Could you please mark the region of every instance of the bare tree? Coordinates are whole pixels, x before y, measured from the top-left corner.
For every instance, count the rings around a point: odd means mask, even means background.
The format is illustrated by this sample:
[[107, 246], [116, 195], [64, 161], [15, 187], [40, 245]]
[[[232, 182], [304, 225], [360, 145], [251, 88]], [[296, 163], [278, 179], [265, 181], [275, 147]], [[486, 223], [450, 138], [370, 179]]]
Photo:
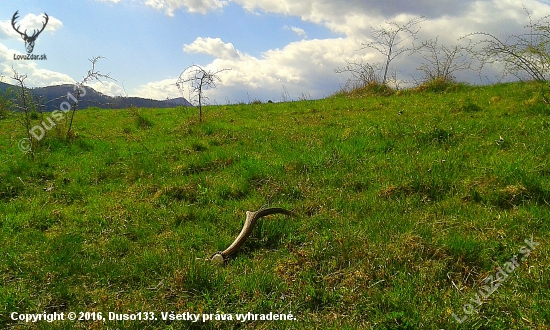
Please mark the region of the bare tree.
[[549, 20], [550, 16], [546, 16], [535, 22], [534, 23], [528, 9], [524, 8], [530, 22], [525, 27], [528, 31], [522, 34], [512, 35], [502, 39], [492, 34], [484, 32], [477, 32], [466, 35], [464, 38], [482, 39], [475, 42], [474, 46], [480, 46], [481, 49], [472, 48], [472, 53], [481, 63], [479, 69], [481, 71], [485, 65], [498, 63], [504, 65], [503, 76], [512, 75], [521, 80], [527, 78], [532, 80], [541, 81], [547, 81], [550, 77], [550, 24]]
[[388, 73], [391, 62], [398, 56], [408, 52], [413, 53], [417, 49], [414, 45], [420, 27], [416, 28], [414, 27], [427, 19], [423, 16], [412, 19], [403, 25], [396, 22], [387, 23], [388, 27], [381, 26], [377, 29], [373, 28], [373, 32], [372, 36], [374, 40], [371, 42], [363, 45], [362, 49], [370, 48], [376, 50], [386, 58], [383, 64], [382, 84], [387, 84]]
[[27, 138], [29, 145], [28, 152], [33, 157], [34, 157], [31, 131], [32, 122], [31, 119], [31, 115], [37, 108], [34, 102], [34, 96], [31, 90], [25, 86], [24, 80], [27, 78], [27, 74], [19, 74], [13, 67], [12, 69], [14, 74], [12, 79], [16, 81], [18, 85], [18, 90], [16, 93], [17, 105], [16, 103], [15, 107], [20, 110], [24, 112], [23, 125], [27, 134]]
[[421, 71], [423, 74], [424, 81], [431, 81], [440, 80], [450, 82], [455, 80], [454, 72], [468, 70], [471, 66], [471, 62], [468, 56], [468, 51], [470, 50], [470, 46], [462, 46], [458, 45], [452, 46], [438, 45], [438, 38], [423, 42], [419, 49], [419, 51], [424, 59], [425, 60], [417, 70]]
[[184, 86], [189, 82], [190, 92], [195, 94], [198, 100], [199, 112], [199, 121], [202, 122], [202, 109], [203, 101], [208, 99], [203, 92], [209, 89], [216, 88], [216, 81], [221, 82], [218, 74], [229, 69], [223, 69], [215, 71], [207, 71], [199, 65], [191, 65], [184, 70], [180, 75], [176, 83], [176, 85], [182, 94], [183, 95]]
[[116, 81], [116, 80], [110, 77], [110, 73], [106, 74], [102, 74], [98, 71], [96, 71], [95, 66], [100, 59], [105, 57], [98, 56], [88, 60], [92, 63], [92, 69], [88, 71], [87, 75], [83, 77], [81, 81], [75, 84], [76, 97], [71, 94], [67, 95], [67, 100], [70, 96], [73, 102], [70, 105], [70, 110], [71, 112], [70, 119], [66, 135], [67, 139], [72, 136], [72, 126], [74, 117], [80, 98], [86, 94], [85, 85], [91, 81], [96, 80], [101, 82], [101, 78], [108, 79]]

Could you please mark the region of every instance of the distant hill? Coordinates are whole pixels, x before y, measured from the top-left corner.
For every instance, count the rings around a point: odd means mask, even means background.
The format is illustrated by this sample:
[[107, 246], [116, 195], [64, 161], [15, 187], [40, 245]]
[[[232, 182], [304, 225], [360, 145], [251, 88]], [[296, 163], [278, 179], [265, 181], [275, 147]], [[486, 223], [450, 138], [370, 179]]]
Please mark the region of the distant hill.
[[[89, 87], [86, 87], [86, 94], [80, 97], [78, 109], [84, 109], [90, 107], [95, 107], [105, 109], [116, 109], [127, 108], [131, 106], [146, 108], [167, 108], [179, 106], [192, 106], [192, 104], [182, 97], [164, 100], [161, 101], [137, 97], [113, 97], [105, 95]], [[77, 96], [71, 84], [65, 84], [63, 85], [49, 86], [45, 87], [31, 88], [32, 92], [40, 101], [43, 111], [52, 111], [59, 108], [60, 104], [67, 99], [68, 93]], [[0, 92], [12, 87], [16, 88], [16, 86], [0, 82]]]
[[6, 83], [0, 82], [0, 91], [3, 91], [10, 87], [12, 87], [12, 85]]

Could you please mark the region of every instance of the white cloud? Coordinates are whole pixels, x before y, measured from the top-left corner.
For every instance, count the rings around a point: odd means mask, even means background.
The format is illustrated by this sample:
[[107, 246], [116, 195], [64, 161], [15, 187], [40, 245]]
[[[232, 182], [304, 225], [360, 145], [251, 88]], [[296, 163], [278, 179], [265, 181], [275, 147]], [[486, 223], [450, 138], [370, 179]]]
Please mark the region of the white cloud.
[[[184, 51], [208, 54], [214, 56], [214, 60], [205, 66], [206, 70], [232, 69], [219, 74], [222, 81], [216, 89], [206, 92], [212, 102], [224, 103], [228, 99], [232, 102], [245, 100], [249, 97], [263, 99], [275, 99], [281, 94], [284, 85], [289, 92], [292, 99], [297, 99], [303, 92], [314, 98], [326, 96], [338, 90], [345, 82], [348, 76], [334, 73], [335, 68], [344, 66], [347, 59], [375, 63], [383, 60], [382, 56], [372, 49], [362, 49], [362, 43], [368, 42], [372, 31], [371, 27], [379, 27], [384, 25], [386, 21], [395, 21], [404, 24], [421, 13], [404, 13], [395, 6], [393, 16], [377, 17], [375, 13], [380, 12], [390, 15], [390, 9], [378, 5], [368, 8], [359, 1], [327, 2], [319, 3], [315, 1], [298, 2], [287, 0], [276, 1], [258, 0], [234, 0], [250, 10], [260, 9], [265, 11], [300, 16], [302, 19], [319, 22], [347, 36], [342, 38], [303, 40], [291, 43], [281, 49], [267, 50], [257, 57], [239, 51], [230, 43], [224, 42], [218, 38], [199, 37], [192, 43], [184, 46]], [[430, 1], [420, 1], [424, 6], [427, 14], [434, 16], [421, 23], [420, 41], [439, 37], [439, 44], [456, 45], [459, 38], [471, 32], [479, 31], [511, 33], [522, 29], [527, 19], [522, 6], [513, 0], [485, 1], [469, 1], [465, 4], [451, 4], [443, 1], [458, 11], [452, 13], [444, 5], [436, 4], [431, 9], [427, 5]], [[400, 79], [410, 79], [410, 75], [418, 76], [417, 69], [421, 63], [421, 56], [402, 56], [392, 62], [392, 69], [397, 70]], [[530, 1], [533, 16], [538, 17], [550, 12], [548, 6]], [[173, 87], [162, 82], [151, 84], [159, 94], [165, 95], [174, 92]], [[470, 82], [479, 82], [478, 74], [470, 72]], [[487, 75], [495, 75], [495, 71], [488, 70]], [[176, 77], [170, 83], [175, 83]], [[404, 4], [404, 0], [397, 1]]]
[[110, 96], [126, 96], [124, 89], [115, 82], [109, 81], [96, 81], [93, 83], [88, 85], [88, 86], [101, 93]]
[[[139, 86], [130, 96], [135, 96], [159, 100], [163, 100], [169, 98], [176, 98], [182, 96], [176, 86], [177, 77], [175, 77], [162, 80], [163, 81], [150, 82], [144, 85]], [[187, 98], [187, 94], [183, 96]]]
[[371, 27], [377, 27], [387, 21], [397, 21], [400, 16], [408, 20], [413, 17], [424, 16], [430, 20], [445, 19], [456, 19], [462, 23], [446, 26], [444, 30], [440, 30], [440, 34], [451, 33], [458, 28], [471, 27], [471, 21], [484, 30], [497, 31], [503, 27], [493, 23], [504, 18], [512, 18], [515, 24], [518, 19], [525, 23], [525, 14], [522, 8], [523, 4], [531, 10], [534, 17], [540, 17], [550, 14], [549, 6], [539, 1], [533, 0], [466, 0], [462, 1], [448, 0], [418, 0], [414, 1], [406, 0], [383, 1], [375, 0], [353, 0], [331, 1], [305, 0], [301, 1], [289, 0], [231, 0], [249, 11], [261, 11], [299, 17], [305, 21], [324, 25], [332, 31], [354, 38], [364, 38], [371, 34]]
[[32, 68], [33, 69], [29, 74], [29, 80], [28, 82], [29, 86], [37, 87], [41, 87], [55, 85], [67, 84], [71, 84], [75, 82], [72, 78], [65, 74], [49, 70], [37, 68]]
[[11, 25], [10, 21], [0, 21], [0, 39], [4, 39], [12, 37], [19, 36], [13, 29]]
[[232, 69], [223, 73], [222, 82], [216, 90], [209, 91], [214, 98], [223, 100], [228, 95], [244, 98], [247, 93], [256, 98], [264, 99], [275, 98], [280, 94], [284, 86], [295, 100], [303, 93], [315, 98], [323, 97], [327, 90], [334, 92], [344, 81], [346, 77], [337, 76], [334, 72], [334, 68], [343, 65], [345, 59], [349, 58], [349, 54], [356, 57], [355, 50], [357, 45], [352, 40], [341, 38], [321, 40], [317, 39], [300, 41], [291, 43], [282, 49], [276, 49], [265, 52], [259, 57], [247, 55], [235, 60], [229, 59], [217, 59], [207, 66], [208, 69], [215, 70], [226, 68]]
[[[205, 13], [212, 10], [220, 10], [230, 2], [238, 4], [248, 11], [255, 12], [260, 11], [298, 17], [305, 21], [326, 26], [331, 31], [355, 38], [363, 38], [371, 34], [371, 27], [377, 27], [387, 21], [398, 21], [402, 18], [408, 20], [413, 17], [424, 16], [431, 20], [445, 19], [458, 20], [461, 24], [447, 26], [441, 33], [451, 32], [458, 28], [471, 27], [471, 22], [485, 30], [497, 31], [503, 26], [498, 26], [495, 22], [505, 18], [524, 21], [525, 15], [522, 6], [524, 5], [531, 10], [534, 17], [540, 17], [550, 14], [548, 3], [535, 0], [467, 0], [460, 1], [450, 0], [418, 0], [414, 1], [406, 0], [383, 1], [375, 0], [350, 0], [330, 1], [308, 0], [192, 0], [145, 0], [146, 4], [154, 8], [164, 9], [171, 17], [176, 9], [185, 8], [190, 12]], [[305, 32], [300, 28], [290, 28], [300, 36]]]
[[243, 56], [241, 53], [234, 48], [233, 44], [229, 43], [225, 43], [219, 38], [206, 38], [198, 37], [193, 43], [184, 45], [183, 52], [192, 53], [202, 53], [214, 56], [215, 57], [225, 59], [237, 59]]
[[227, 1], [213, 0], [146, 0], [145, 4], [149, 6], [159, 10], [164, 9], [168, 16], [174, 16], [174, 11], [180, 8], [187, 8], [187, 12], [195, 13], [195, 12], [204, 14], [209, 11], [222, 9], [227, 3]]
[[[284, 87], [293, 99], [299, 98], [303, 93], [313, 98], [322, 97], [334, 92], [344, 83], [347, 77], [335, 74], [333, 70], [337, 67], [343, 65], [350, 56], [360, 58], [355, 52], [357, 45], [353, 40], [341, 38], [320, 40], [316, 39], [294, 42], [281, 49], [275, 49], [267, 51], [257, 57], [242, 53], [234, 48], [230, 43], [225, 43], [220, 39], [198, 38], [193, 44], [201, 45], [200, 49], [207, 53], [212, 55], [216, 54], [221, 55], [203, 68], [213, 72], [223, 69], [231, 69], [218, 74], [222, 82], [217, 84], [217, 88], [205, 92], [212, 103], [238, 102], [247, 100], [249, 96], [255, 99], [265, 100], [269, 99], [278, 100]], [[182, 96], [175, 86], [177, 77], [150, 83], [139, 87], [135, 94], [150, 98], [164, 99], [168, 96], [173, 97]], [[184, 87], [184, 97], [188, 98], [189, 87]], [[371, 59], [373, 55], [364, 55], [365, 60]]]
[[307, 37], [305, 30], [302, 29], [297, 27], [290, 27], [286, 25], [285, 24], [284, 29], [293, 31], [295, 33], [299, 36], [302, 37]]

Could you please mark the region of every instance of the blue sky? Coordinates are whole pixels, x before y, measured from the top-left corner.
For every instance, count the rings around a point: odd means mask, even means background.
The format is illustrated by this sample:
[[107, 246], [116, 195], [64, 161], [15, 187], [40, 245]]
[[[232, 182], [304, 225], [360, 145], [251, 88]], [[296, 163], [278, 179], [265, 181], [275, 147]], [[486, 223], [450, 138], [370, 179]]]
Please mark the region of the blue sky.
[[[459, 2], [455, 0], [382, 1], [372, 0], [226, 0], [152, 0], [10, 1], [0, 0], [0, 72], [2, 81], [11, 83], [12, 67], [28, 76], [28, 86], [41, 86], [79, 81], [91, 67], [88, 59], [100, 55], [106, 58], [98, 61], [97, 68], [101, 73], [108, 73], [117, 80], [91, 84], [93, 88], [110, 95], [126, 95], [162, 99], [181, 96], [174, 84], [180, 73], [190, 64], [198, 64], [210, 70], [231, 69], [220, 74], [222, 82], [217, 89], [207, 92], [211, 103], [246, 102], [252, 99], [280, 101], [285, 88], [294, 100], [306, 95], [312, 98], [321, 98], [332, 94], [345, 84], [347, 75], [333, 73], [334, 69], [351, 60], [361, 60], [371, 63], [382, 60], [379, 53], [361, 49], [361, 44], [371, 41], [371, 27], [379, 27], [389, 21], [405, 22], [414, 17], [425, 16], [420, 35], [423, 40], [438, 37], [442, 44], [457, 44], [459, 37], [471, 32], [482, 31], [500, 35], [519, 33], [527, 20], [522, 4], [537, 18], [550, 14], [549, 1], [523, 0], [467, 0]], [[47, 54], [46, 61], [15, 61], [14, 54], [25, 54], [24, 42], [11, 26], [11, 18], [18, 9], [21, 30], [39, 28], [45, 11], [51, 19], [37, 40], [33, 54]], [[416, 69], [421, 63], [421, 57], [404, 56], [393, 63], [403, 81], [419, 73]], [[480, 76], [474, 72], [462, 72], [460, 79], [474, 83]], [[491, 82], [499, 80], [496, 68], [485, 73]]]

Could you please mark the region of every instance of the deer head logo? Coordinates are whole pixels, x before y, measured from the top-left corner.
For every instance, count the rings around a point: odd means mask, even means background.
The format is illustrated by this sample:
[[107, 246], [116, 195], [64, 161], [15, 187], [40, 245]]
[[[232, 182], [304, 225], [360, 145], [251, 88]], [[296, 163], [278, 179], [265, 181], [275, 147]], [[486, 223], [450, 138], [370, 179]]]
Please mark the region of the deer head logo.
[[48, 23], [49, 17], [46, 13], [44, 13], [45, 21], [43, 24], [43, 27], [39, 30], [34, 30], [32, 35], [30, 36], [26, 34], [27, 30], [24, 32], [19, 31], [20, 25], [16, 27], [15, 25], [18, 17], [18, 11], [16, 11], [12, 18], [11, 24], [14, 30], [21, 35], [22, 39], [25, 41], [25, 45], [26, 49], [29, 54], [33, 52], [34, 46], [36, 39], [44, 29]]

